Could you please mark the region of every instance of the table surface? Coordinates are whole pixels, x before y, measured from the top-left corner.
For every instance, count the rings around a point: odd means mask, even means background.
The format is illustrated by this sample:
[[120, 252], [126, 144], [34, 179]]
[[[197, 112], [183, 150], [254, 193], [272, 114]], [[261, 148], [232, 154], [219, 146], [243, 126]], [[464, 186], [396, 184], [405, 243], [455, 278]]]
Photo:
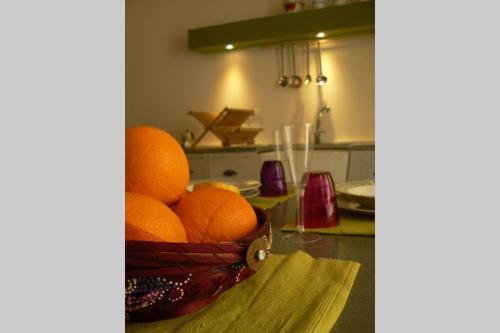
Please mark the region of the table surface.
[[320, 241], [304, 244], [298, 244], [285, 241], [282, 237], [287, 234], [280, 230], [283, 224], [293, 221], [295, 217], [296, 207], [295, 200], [288, 200], [270, 210], [273, 235], [272, 252], [280, 254], [290, 253], [300, 249], [314, 257], [335, 258], [359, 262], [361, 266], [346, 304], [340, 316], [331, 332], [337, 333], [344, 332], [351, 332], [362, 333], [375, 331], [375, 236], [355, 236], [321, 235]]

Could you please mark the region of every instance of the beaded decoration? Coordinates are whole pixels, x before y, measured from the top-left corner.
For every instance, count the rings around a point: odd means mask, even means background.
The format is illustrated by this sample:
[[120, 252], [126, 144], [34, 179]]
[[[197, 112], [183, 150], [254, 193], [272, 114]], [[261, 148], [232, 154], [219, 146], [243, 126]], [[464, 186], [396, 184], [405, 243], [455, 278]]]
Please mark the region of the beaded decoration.
[[262, 236], [263, 239], [266, 245], [266, 254], [269, 255], [272, 247], [272, 230], [270, 227], [269, 232], [269, 239], [266, 235]]
[[245, 265], [242, 263], [235, 265], [232, 267], [237, 270], [238, 270], [235, 279], [235, 283], [239, 283], [240, 281], [241, 274], [244, 269], [245, 269]]
[[166, 301], [172, 303], [181, 300], [184, 296], [184, 291], [183, 287], [191, 280], [192, 275], [190, 272], [184, 281], [179, 282], [165, 279], [158, 277], [135, 278], [127, 279], [126, 282], [125, 294], [126, 298], [126, 317], [128, 318], [128, 313], [133, 312], [145, 307], [148, 307], [163, 299], [166, 293], [170, 295], [177, 292], [180, 296], [167, 298]]

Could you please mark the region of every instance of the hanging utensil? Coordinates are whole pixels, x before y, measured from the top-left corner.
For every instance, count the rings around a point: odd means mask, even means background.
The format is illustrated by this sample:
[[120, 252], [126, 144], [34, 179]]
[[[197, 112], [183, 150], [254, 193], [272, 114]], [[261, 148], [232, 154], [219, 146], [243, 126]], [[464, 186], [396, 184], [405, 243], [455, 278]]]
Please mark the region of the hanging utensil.
[[296, 74], [295, 52], [295, 48], [293, 42], [292, 44], [292, 57], [293, 75], [291, 81], [291, 87], [294, 88], [298, 88], [302, 85], [302, 81], [301, 77]]
[[310, 73], [310, 67], [309, 52], [310, 54], [309, 48], [309, 44], [310, 43], [306, 42], [306, 55], [307, 71], [307, 75], [305, 76], [304, 83], [305, 84], [307, 85], [311, 83], [312, 79]]
[[285, 74], [284, 64], [283, 45], [280, 45], [280, 63], [281, 71], [280, 76], [277, 82], [281, 87], [286, 87], [288, 83], [288, 78]]
[[318, 39], [317, 44], [318, 62], [319, 75], [317, 77], [316, 82], [318, 85], [322, 85], [326, 83], [327, 82], [327, 78], [322, 72], [321, 56], [320, 43]]

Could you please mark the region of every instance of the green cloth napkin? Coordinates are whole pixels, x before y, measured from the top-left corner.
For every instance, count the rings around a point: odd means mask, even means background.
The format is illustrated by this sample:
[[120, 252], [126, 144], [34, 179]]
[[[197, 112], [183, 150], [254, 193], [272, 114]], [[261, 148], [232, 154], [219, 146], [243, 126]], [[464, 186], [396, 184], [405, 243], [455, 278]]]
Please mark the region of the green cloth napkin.
[[261, 269], [248, 279], [225, 292], [212, 304], [195, 313], [173, 319], [149, 323], [126, 324], [126, 333], [142, 332], [153, 333], [178, 332], [283, 332], [329, 332], [337, 320], [343, 309], [360, 266], [359, 263], [335, 259], [315, 259], [304, 252], [299, 251], [289, 255], [272, 254]]
[[272, 208], [285, 201], [295, 196], [295, 194], [293, 190], [289, 190], [287, 195], [278, 197], [266, 197], [258, 196], [246, 199], [252, 204], [250, 205], [252, 205], [258, 208], [264, 209], [264, 210]]
[[[322, 234], [350, 235], [375, 236], [375, 219], [373, 216], [359, 215], [351, 213], [345, 212], [340, 213], [340, 223], [336, 227], [326, 228], [312, 228], [310, 229], [306, 228], [306, 231]], [[295, 231], [296, 227], [294, 224], [288, 223], [282, 226], [282, 231]]]

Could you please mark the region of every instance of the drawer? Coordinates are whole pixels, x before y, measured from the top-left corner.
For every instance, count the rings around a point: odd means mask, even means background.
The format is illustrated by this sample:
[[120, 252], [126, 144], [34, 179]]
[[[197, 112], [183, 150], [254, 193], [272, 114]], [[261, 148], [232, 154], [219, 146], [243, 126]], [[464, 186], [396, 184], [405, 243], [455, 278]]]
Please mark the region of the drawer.
[[348, 170], [349, 160], [349, 151], [345, 150], [316, 150], [313, 154], [312, 159], [311, 170], [328, 171], [330, 172], [335, 183], [342, 183], [347, 181]]
[[258, 180], [260, 172], [257, 153], [252, 152], [250, 153], [214, 153], [209, 155], [209, 162], [210, 178], [224, 178], [238, 180], [251, 179]]
[[[259, 163], [260, 168], [264, 162], [264, 161], [271, 160], [277, 160], [277, 154], [274, 152], [267, 152], [263, 153], [261, 153], [258, 155]], [[280, 158], [282, 161], [286, 159], [284, 153], [280, 153]]]
[[209, 170], [208, 155], [204, 154], [186, 154], [189, 162], [190, 174], [190, 180], [205, 179], [209, 177]]
[[365, 151], [351, 151], [350, 157], [349, 170], [349, 181], [371, 180], [375, 179], [375, 150], [367, 150]]

